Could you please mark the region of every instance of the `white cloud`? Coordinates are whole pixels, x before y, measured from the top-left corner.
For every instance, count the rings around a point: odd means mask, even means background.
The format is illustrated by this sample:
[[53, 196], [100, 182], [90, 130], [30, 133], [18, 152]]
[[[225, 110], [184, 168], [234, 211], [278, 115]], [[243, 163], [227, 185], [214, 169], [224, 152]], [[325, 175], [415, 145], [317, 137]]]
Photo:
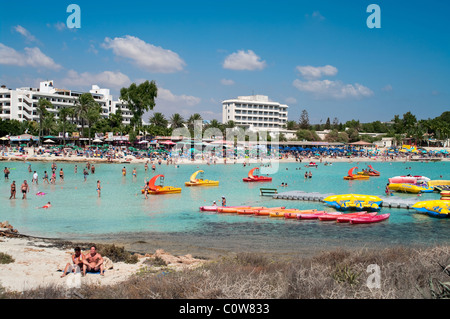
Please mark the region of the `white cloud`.
[[166, 103], [168, 103], [176, 105], [182, 105], [193, 106], [198, 104], [202, 100], [199, 98], [194, 96], [184, 95], [177, 95], [173, 94], [170, 90], [159, 87], [158, 88], [158, 93], [157, 100], [160, 100]]
[[315, 11], [312, 13], [312, 17], [318, 19], [320, 21], [326, 20], [325, 19], [325, 18], [319, 11]]
[[293, 97], [289, 97], [285, 99], [285, 102], [289, 104], [293, 104], [297, 103], [297, 99], [296, 99]]
[[233, 85], [236, 83], [232, 80], [230, 79], [221, 79], [221, 84], [226, 85]]
[[13, 27], [13, 30], [17, 32], [23, 36], [24, 36], [27, 41], [30, 42], [34, 42], [39, 44], [40, 42], [39, 40], [26, 29], [23, 27], [19, 25]]
[[105, 71], [97, 74], [86, 72], [80, 74], [73, 70], [69, 70], [66, 77], [61, 82], [62, 85], [68, 87], [72, 86], [83, 87], [89, 87], [92, 85], [97, 84], [103, 87], [108, 88], [119, 88], [128, 86], [132, 83], [128, 76], [120, 72]]
[[231, 54], [225, 58], [223, 65], [224, 69], [241, 70], [263, 70], [266, 66], [266, 62], [261, 60], [261, 58], [255, 54], [251, 49], [246, 52], [240, 49], [239, 51]]
[[393, 89], [393, 87], [389, 84], [387, 85], [380, 90], [388, 92], [386, 91], [392, 91]]
[[19, 52], [12, 48], [0, 43], [0, 64], [19, 66], [23, 67], [28, 66], [39, 68], [45, 68], [57, 70], [61, 69], [60, 65], [54, 62], [54, 60], [42, 53], [40, 49], [36, 47], [32, 48], [25, 48], [23, 53]]
[[346, 84], [339, 81], [321, 80], [303, 81], [296, 79], [293, 83], [294, 87], [303, 92], [306, 92], [314, 94], [316, 98], [331, 98], [338, 99], [353, 98], [357, 98], [368, 97], [373, 95], [373, 91], [366, 87], [362, 85], [357, 83], [353, 84]]
[[296, 68], [300, 75], [306, 79], [317, 79], [322, 77], [323, 76], [334, 76], [338, 73], [338, 69], [335, 67], [330, 65], [326, 65], [324, 66], [317, 67], [311, 66], [297, 66]]
[[139, 67], [149, 72], [162, 73], [171, 73], [184, 70], [185, 63], [179, 56], [178, 54], [170, 50], [164, 49], [145, 42], [137, 37], [128, 35], [121, 38], [117, 37], [113, 39], [107, 37], [102, 45], [104, 48], [112, 50], [116, 56], [129, 59]]

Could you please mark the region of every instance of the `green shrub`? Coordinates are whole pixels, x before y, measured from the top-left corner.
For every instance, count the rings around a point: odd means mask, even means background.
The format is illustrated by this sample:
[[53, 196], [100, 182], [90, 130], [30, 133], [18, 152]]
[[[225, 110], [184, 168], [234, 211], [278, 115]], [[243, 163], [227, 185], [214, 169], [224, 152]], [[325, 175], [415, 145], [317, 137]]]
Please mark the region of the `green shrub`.
[[5, 253], [0, 252], [0, 264], [6, 264], [13, 263], [15, 260], [12, 258], [13, 257]]

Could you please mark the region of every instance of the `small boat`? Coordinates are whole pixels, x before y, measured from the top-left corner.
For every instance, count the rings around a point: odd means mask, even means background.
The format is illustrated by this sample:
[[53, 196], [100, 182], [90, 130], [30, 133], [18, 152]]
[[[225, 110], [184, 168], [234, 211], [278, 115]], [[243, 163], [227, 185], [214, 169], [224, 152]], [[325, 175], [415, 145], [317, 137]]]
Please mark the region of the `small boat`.
[[353, 224], [366, 224], [380, 222], [386, 220], [390, 217], [390, 214], [388, 213], [386, 214], [377, 215], [373, 216], [360, 216], [350, 219], [350, 223]]
[[[164, 175], [159, 174], [159, 175], [154, 176], [148, 183], [148, 194], [156, 195], [169, 194], [181, 193], [181, 188], [170, 186], [163, 186], [164, 179]], [[160, 179], [160, 185], [155, 185], [155, 183], [158, 178]], [[142, 193], [146, 192], [144, 191], [146, 190], [142, 189]]]
[[330, 221], [335, 220], [340, 216], [344, 214], [341, 212], [331, 212], [329, 213], [322, 214], [317, 218], [321, 221]]
[[272, 180], [272, 178], [267, 176], [263, 176], [253, 175], [254, 171], [260, 169], [257, 167], [252, 169], [251, 169], [248, 174], [248, 177], [243, 179], [244, 182], [271, 182]]
[[297, 219], [299, 214], [307, 214], [317, 212], [317, 209], [313, 209], [311, 210], [299, 210], [289, 211], [284, 213], [284, 217], [287, 219]]
[[377, 171], [373, 169], [372, 165], [368, 165], [368, 170], [367, 168], [366, 170], [356, 173], [361, 175], [376, 176], [380, 176], [380, 173]]
[[250, 206], [246, 208], [236, 206], [234, 207], [229, 206], [231, 207], [221, 207], [217, 209], [217, 212], [222, 213], [238, 213], [239, 210], [248, 209], [258, 209], [258, 208], [262, 209], [265, 207], [254, 207]]
[[276, 207], [272, 208], [262, 207], [250, 207], [248, 208], [242, 209], [237, 211], [238, 214], [256, 214], [261, 211], [268, 211], [269, 213], [274, 211], [277, 210], [282, 210], [286, 207]]
[[189, 182], [185, 182], [185, 186], [217, 186], [219, 185], [219, 181], [214, 181], [206, 179], [202, 179], [204, 178], [201, 176], [201, 178], [197, 178], [197, 174], [202, 174], [201, 175], [205, 172], [203, 170], [199, 170], [197, 171], [191, 175], [190, 180]]
[[301, 213], [297, 214], [297, 219], [299, 219], [303, 220], [303, 219], [307, 220], [314, 219], [318, 219], [319, 216], [324, 214], [327, 212], [323, 211], [314, 211], [316, 212], [308, 213]]
[[348, 175], [344, 177], [344, 180], [366, 180], [370, 178], [370, 176], [368, 175], [362, 175], [358, 173], [357, 174], [353, 174], [354, 170], [359, 168], [357, 167], [353, 167], [348, 171]]
[[[343, 214], [342, 216], [338, 216], [336, 219], [336, 222], [341, 223], [351, 222], [350, 221], [351, 219], [359, 216], [352, 213], [348, 214]], [[355, 214], [359, 214], [363, 216], [373, 216], [377, 215], [377, 212], [365, 213], [367, 212], [359, 212]]]
[[[212, 211], [217, 212], [219, 208], [224, 208], [227, 206], [222, 206], [212, 205], [210, 206], [202, 206], [199, 208], [201, 212], [202, 211]], [[252, 206], [230, 206], [227, 208], [237, 208], [242, 209], [249, 208]]]

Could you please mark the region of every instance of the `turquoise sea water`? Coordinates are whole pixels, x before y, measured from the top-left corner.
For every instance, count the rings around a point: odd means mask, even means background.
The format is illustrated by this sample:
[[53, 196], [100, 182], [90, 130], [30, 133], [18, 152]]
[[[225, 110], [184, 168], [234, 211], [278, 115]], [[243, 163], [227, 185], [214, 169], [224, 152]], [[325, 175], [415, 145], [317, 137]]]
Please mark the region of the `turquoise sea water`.
[[[2, 162], [2, 169], [6, 166], [11, 168], [10, 180], [0, 182], [0, 221], [7, 221], [22, 233], [35, 236], [73, 240], [104, 240], [138, 242], [145, 242], [160, 246], [192, 248], [226, 250], [292, 251], [332, 246], [415, 245], [448, 244], [450, 236], [450, 219], [437, 219], [417, 213], [413, 210], [382, 208], [381, 213], [391, 212], [390, 219], [381, 223], [366, 225], [337, 224], [332, 222], [288, 220], [265, 217], [199, 212], [199, 206], [211, 205], [214, 200], [220, 205], [221, 195], [226, 196], [228, 205], [247, 205], [272, 207], [285, 206], [290, 208], [334, 210], [321, 203], [272, 199], [259, 196], [259, 187], [276, 187], [278, 191], [299, 190], [313, 192], [343, 194], [347, 193], [368, 194], [384, 197], [384, 189], [389, 177], [400, 175], [423, 175], [433, 179], [450, 179], [450, 162], [422, 163], [416, 162], [372, 163], [373, 167], [381, 173], [381, 177], [372, 177], [366, 181], [347, 181], [342, 179], [351, 167], [367, 168], [368, 162], [350, 163], [334, 163], [330, 166], [319, 164], [318, 168], [306, 168], [304, 163], [291, 163], [281, 164], [271, 183], [243, 183], [242, 179], [255, 164], [245, 167], [240, 164], [214, 165], [182, 165], [178, 166], [156, 165], [156, 174], [165, 174], [165, 185], [182, 187], [182, 194], [151, 196], [146, 200], [140, 192], [145, 180], [154, 176], [150, 167], [146, 174], [144, 164], [96, 164], [96, 174], [90, 174], [85, 183], [83, 176], [84, 163], [57, 163], [56, 185], [43, 184], [44, 171], [51, 172], [51, 163], [31, 162], [32, 170], [39, 173], [39, 186], [31, 183], [32, 173], [28, 173], [28, 164], [21, 162]], [[205, 171], [204, 178], [221, 181], [219, 187], [185, 187], [184, 183], [197, 168]], [[20, 186], [25, 178], [31, 186], [27, 201], [21, 199]], [[9, 200], [10, 184], [15, 179], [18, 189], [15, 200]], [[439, 193], [422, 194], [422, 199], [439, 199]], [[102, 189], [101, 198], [97, 197], [96, 186], [97, 180], [101, 181]], [[304, 180], [304, 171], [313, 171], [312, 179]], [[49, 201], [53, 204], [50, 209], [37, 209]], [[64, 181], [58, 180], [61, 167], [65, 173]], [[394, 194], [401, 197], [413, 197], [418, 195], [408, 194]], [[121, 169], [126, 165], [127, 175], [122, 177]], [[137, 178], [131, 175], [133, 168], [137, 168]], [[279, 187], [282, 182], [288, 183], [287, 189]], [[37, 192], [46, 192], [45, 196], [36, 196]], [[74, 165], [78, 165], [78, 173], [74, 173]]]

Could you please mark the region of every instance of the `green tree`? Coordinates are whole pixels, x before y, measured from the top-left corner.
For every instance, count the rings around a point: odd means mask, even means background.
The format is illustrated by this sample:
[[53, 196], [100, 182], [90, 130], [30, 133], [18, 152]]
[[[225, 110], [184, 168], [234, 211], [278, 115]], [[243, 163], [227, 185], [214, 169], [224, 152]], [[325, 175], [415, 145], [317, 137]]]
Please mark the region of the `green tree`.
[[170, 126], [173, 130], [174, 129], [183, 127], [184, 123], [185, 122], [183, 117], [178, 113], [174, 113], [170, 118], [169, 120]]
[[53, 108], [53, 104], [49, 101], [47, 99], [41, 98], [40, 98], [38, 102], [36, 107], [36, 111], [39, 117], [39, 141], [41, 144], [42, 134], [43, 134], [44, 122], [45, 118], [49, 113], [46, 108]]
[[120, 91], [120, 98], [127, 103], [127, 106], [133, 115], [132, 119], [130, 124], [139, 129], [142, 128], [142, 120], [143, 114], [147, 111], [152, 110], [155, 106], [155, 99], [157, 96], [157, 87], [154, 81], [149, 82], [148, 80], [138, 85], [133, 83], [127, 88], [122, 88]]
[[58, 113], [59, 121], [61, 123], [63, 130], [63, 145], [65, 145], [66, 141], [65, 137], [67, 122], [68, 124], [68, 119], [67, 119], [71, 113], [71, 109], [69, 107], [60, 108]]
[[310, 129], [310, 125], [308, 112], [304, 109], [301, 114], [299, 121], [299, 128], [302, 129], [306, 129], [306, 130]]
[[87, 119], [88, 110], [95, 105], [96, 102], [91, 93], [84, 93], [79, 96], [79, 97], [75, 104], [74, 108], [74, 112], [76, 116], [81, 127], [81, 134], [83, 135], [84, 128], [85, 124], [85, 122]]
[[89, 133], [88, 132], [89, 138], [89, 145], [91, 145], [91, 129], [94, 124], [100, 120], [101, 116], [101, 106], [97, 103], [96, 102], [91, 104], [87, 111], [86, 115], [86, 119], [88, 127]]
[[167, 128], [169, 122], [162, 113], [159, 112], [155, 112], [149, 119], [149, 123], [154, 125], [162, 127]]

